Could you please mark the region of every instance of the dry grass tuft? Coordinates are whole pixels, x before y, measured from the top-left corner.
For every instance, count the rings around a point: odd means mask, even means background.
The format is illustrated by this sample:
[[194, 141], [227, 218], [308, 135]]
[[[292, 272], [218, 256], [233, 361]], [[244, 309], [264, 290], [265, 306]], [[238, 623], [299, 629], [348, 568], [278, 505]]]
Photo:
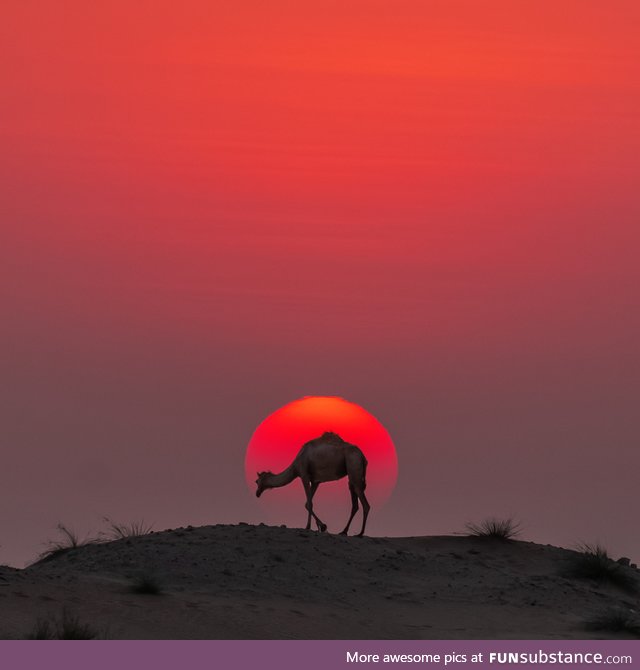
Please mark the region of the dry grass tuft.
[[81, 540], [75, 531], [61, 523], [56, 526], [60, 536], [59, 540], [49, 540], [47, 549], [40, 554], [34, 563], [46, 562], [57, 558], [71, 551], [90, 544], [95, 544], [101, 541], [97, 538], [86, 538]]
[[26, 637], [26, 639], [35, 640], [92, 640], [100, 637], [99, 631], [87, 623], [81, 622], [78, 616], [71, 614], [65, 609], [60, 618], [52, 617], [48, 618], [38, 618], [31, 632]]
[[639, 589], [638, 579], [632, 570], [628, 567], [620, 564], [610, 558], [606, 549], [599, 544], [583, 543], [577, 546], [577, 551], [571, 560], [565, 574], [568, 577], [592, 580], [601, 583], [608, 583], [631, 593], [636, 593]]
[[468, 522], [465, 527], [469, 536], [495, 539], [504, 541], [513, 540], [521, 533], [521, 524], [512, 518], [502, 519], [490, 518], [478, 523]]
[[144, 595], [162, 595], [164, 591], [162, 584], [153, 574], [142, 574], [135, 579], [130, 589], [132, 593]]
[[103, 520], [107, 523], [107, 531], [100, 534], [104, 539], [113, 541], [123, 539], [139, 537], [147, 535], [151, 533], [153, 529], [153, 524], [148, 524], [143, 520], [126, 524], [122, 523], [117, 523], [105, 516]]
[[600, 631], [628, 633], [640, 638], [640, 617], [636, 611], [620, 608], [611, 608], [588, 620], [585, 624], [585, 629], [593, 631]]

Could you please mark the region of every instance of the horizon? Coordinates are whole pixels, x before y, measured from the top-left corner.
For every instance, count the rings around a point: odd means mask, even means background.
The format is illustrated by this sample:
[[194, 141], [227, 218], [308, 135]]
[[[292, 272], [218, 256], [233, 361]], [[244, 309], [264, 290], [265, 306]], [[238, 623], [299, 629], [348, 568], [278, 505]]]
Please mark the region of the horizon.
[[[0, 564], [20, 565], [36, 556], [61, 522], [82, 535], [96, 529], [104, 516], [126, 524], [142, 519], [166, 527], [235, 522], [274, 522], [246, 486], [245, 459], [252, 434], [267, 416], [303, 396], [339, 396], [363, 408], [385, 426], [398, 454], [398, 481], [388, 501], [369, 514], [367, 534], [387, 536], [442, 535], [491, 516], [519, 518], [527, 539], [559, 546], [598, 541], [614, 554], [640, 559], [634, 505], [640, 461], [637, 414], [640, 367], [638, 176], [640, 93], [639, 5], [624, 0], [615, 12], [599, 3], [571, 0], [523, 7], [506, 0], [390, 3], [354, 0], [319, 7], [241, 0], [224, 9], [202, 0], [144, 3], [41, 3], [8, 1], [0, 31], [8, 67], [3, 70], [0, 255], [0, 441], [4, 453], [0, 506]], [[301, 485], [294, 483], [298, 499], [283, 523], [306, 524]], [[350, 509], [345, 480], [336, 485], [344, 501], [343, 524]], [[328, 500], [320, 486], [316, 512]]]
[[[82, 536], [63, 524], [59, 524], [57, 537], [52, 535], [49, 541], [43, 544], [44, 550], [22, 566], [15, 566], [4, 564], [0, 566], [19, 571], [41, 563], [45, 563], [76, 549], [125, 541], [135, 541], [149, 536], [170, 533], [181, 535], [185, 531], [235, 528], [270, 529], [274, 531], [303, 531], [308, 534], [334, 536], [338, 538], [346, 537], [337, 532], [323, 531], [279, 523], [257, 522], [253, 523], [243, 521], [180, 526], [164, 528], [156, 528], [142, 520], [129, 522], [120, 522], [104, 517], [102, 521], [102, 528], [92, 535]], [[618, 563], [619, 557], [597, 543], [576, 543], [571, 546], [551, 544], [543, 541], [534, 541], [529, 538], [517, 519], [489, 517], [474, 522], [469, 522], [463, 529], [440, 534], [394, 535], [373, 535], [367, 532], [362, 536], [358, 536], [353, 527], [347, 537], [356, 544], [361, 538], [391, 540], [421, 539], [428, 540], [451, 539], [488, 541], [495, 544], [487, 545], [498, 547], [518, 543], [562, 550], [586, 555], [595, 554], [600, 550], [604, 550], [613, 564]], [[639, 570], [633, 559], [630, 559], [631, 570]]]

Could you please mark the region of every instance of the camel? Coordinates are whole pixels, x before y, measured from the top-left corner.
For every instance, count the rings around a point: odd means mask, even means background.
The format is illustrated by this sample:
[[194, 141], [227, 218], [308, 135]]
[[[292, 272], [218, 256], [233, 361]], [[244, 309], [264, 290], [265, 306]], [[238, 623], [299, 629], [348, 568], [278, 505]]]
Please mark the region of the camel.
[[313, 498], [320, 483], [340, 479], [347, 476], [352, 505], [350, 517], [341, 534], [346, 535], [358, 508], [358, 499], [362, 503], [363, 521], [359, 537], [363, 536], [370, 507], [365, 494], [367, 460], [359, 447], [348, 443], [335, 433], [325, 432], [322, 436], [308, 441], [303, 445], [290, 466], [280, 473], [258, 472], [256, 496], [260, 497], [264, 490], [285, 486], [300, 476], [306, 496], [305, 508], [308, 513], [306, 529], [310, 529], [312, 516], [320, 532], [325, 532], [328, 528], [318, 517], [313, 510]]

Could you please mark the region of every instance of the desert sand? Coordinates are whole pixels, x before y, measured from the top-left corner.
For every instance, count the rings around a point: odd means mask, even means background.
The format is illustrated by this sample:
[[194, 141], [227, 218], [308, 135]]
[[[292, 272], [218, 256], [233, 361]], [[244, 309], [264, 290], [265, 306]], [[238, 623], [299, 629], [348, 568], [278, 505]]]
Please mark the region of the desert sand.
[[[101, 637], [120, 639], [531, 639], [630, 638], [630, 633], [586, 630], [585, 621], [613, 608], [626, 611], [639, 609], [638, 596], [611, 584], [563, 576], [576, 552], [547, 545], [462, 536], [407, 537], [403, 538], [347, 537], [289, 528], [237, 524], [175, 529], [105, 543], [84, 545], [23, 569], [0, 567], [0, 638], [24, 638], [33, 632], [36, 621], [59, 618], [64, 610], [94, 628]], [[140, 576], [150, 577], [163, 588], [161, 595], [132, 593], [132, 585]], [[638, 572], [625, 566], [635, 580]]]

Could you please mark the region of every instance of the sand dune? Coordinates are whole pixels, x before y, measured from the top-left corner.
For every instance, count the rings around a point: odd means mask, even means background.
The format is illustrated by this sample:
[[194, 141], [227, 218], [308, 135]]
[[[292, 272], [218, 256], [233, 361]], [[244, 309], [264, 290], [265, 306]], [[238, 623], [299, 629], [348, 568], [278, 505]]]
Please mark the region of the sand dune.
[[[32, 631], [37, 618], [58, 618], [65, 609], [106, 637], [155, 639], [194, 638], [218, 639], [227, 638], [378, 639], [625, 638], [632, 634], [586, 630], [585, 621], [613, 608], [628, 612], [639, 608], [638, 596], [613, 585], [563, 576], [576, 552], [527, 542], [507, 542], [459, 536], [389, 538], [345, 537], [294, 529], [240, 524], [170, 530], [139, 537], [77, 548], [23, 570], [0, 568], [0, 638], [22, 638]], [[151, 576], [164, 588], [161, 595], [131, 593], [131, 585], [141, 576]], [[635, 580], [638, 571], [624, 567]]]

